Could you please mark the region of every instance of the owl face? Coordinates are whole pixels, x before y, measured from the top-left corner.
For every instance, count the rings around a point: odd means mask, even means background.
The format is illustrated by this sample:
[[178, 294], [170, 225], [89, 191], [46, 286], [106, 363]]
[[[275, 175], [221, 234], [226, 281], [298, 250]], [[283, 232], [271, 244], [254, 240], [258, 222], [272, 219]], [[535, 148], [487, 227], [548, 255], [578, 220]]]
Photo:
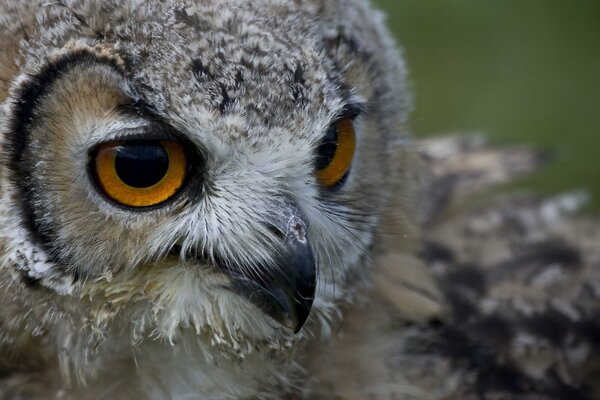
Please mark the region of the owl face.
[[[42, 9], [45, 32], [21, 51], [23, 69], [15, 80], [2, 129], [5, 166], [2, 177], [2, 234], [6, 242], [5, 264], [9, 264], [19, 279], [76, 297], [114, 299], [160, 304], [161, 309], [179, 308], [201, 326], [218, 318], [232, 329], [256, 330], [256, 320], [276, 330], [300, 331], [313, 307], [318, 311], [341, 294], [349, 276], [365, 267], [364, 262], [376, 240], [375, 231], [387, 198], [382, 194], [396, 176], [387, 154], [404, 113], [390, 108], [390, 88], [373, 80], [378, 73], [377, 57], [345, 34], [340, 21], [339, 31], [331, 31], [315, 3], [265, 8], [257, 3], [232, 1], [189, 5], [148, 10], [144, 3], [80, 2], [69, 7], [49, 6]], [[119, 15], [108, 12], [119, 7]]]

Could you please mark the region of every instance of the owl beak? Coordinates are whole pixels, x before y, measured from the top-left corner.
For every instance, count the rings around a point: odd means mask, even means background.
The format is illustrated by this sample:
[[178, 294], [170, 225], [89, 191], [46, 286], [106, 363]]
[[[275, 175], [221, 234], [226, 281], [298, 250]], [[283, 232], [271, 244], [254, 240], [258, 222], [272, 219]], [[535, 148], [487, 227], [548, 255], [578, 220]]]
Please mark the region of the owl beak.
[[316, 263], [307, 236], [308, 223], [294, 206], [288, 210], [284, 229], [280, 229], [285, 235], [283, 248], [278, 251], [274, 265], [269, 267], [260, 277], [233, 276], [232, 291], [245, 298], [268, 315], [297, 334], [304, 325], [309, 315], [315, 295], [316, 283]]

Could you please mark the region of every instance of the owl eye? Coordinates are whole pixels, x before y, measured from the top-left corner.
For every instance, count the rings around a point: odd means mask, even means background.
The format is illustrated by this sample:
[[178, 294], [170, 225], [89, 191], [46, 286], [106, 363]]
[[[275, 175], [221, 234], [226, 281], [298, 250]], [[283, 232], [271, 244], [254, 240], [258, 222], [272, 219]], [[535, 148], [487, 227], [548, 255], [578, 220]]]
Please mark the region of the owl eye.
[[188, 161], [185, 150], [181, 144], [175, 141], [165, 140], [130, 140], [110, 142], [100, 145], [92, 155], [91, 167], [97, 184], [105, 195], [112, 200], [122, 205], [137, 208], [154, 206], [164, 202], [173, 197], [182, 187], [185, 181], [188, 168]]
[[325, 187], [333, 187], [342, 183], [348, 173], [355, 153], [356, 141], [352, 118], [344, 118], [331, 125], [327, 131], [316, 150], [316, 157], [315, 174], [318, 181]]

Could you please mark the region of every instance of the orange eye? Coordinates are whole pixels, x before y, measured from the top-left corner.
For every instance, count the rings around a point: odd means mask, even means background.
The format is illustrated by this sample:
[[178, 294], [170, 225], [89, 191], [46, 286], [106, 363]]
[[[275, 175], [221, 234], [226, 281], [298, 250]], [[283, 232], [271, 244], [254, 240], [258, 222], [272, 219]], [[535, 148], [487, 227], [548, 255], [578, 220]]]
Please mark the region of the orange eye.
[[178, 142], [165, 140], [132, 140], [128, 141], [117, 141], [104, 144], [99, 147], [92, 159], [92, 167], [97, 183], [103, 191], [107, 197], [120, 204], [131, 207], [147, 207], [159, 204], [171, 198], [183, 186], [186, 176], [188, 162], [184, 148]]
[[316, 169], [315, 174], [319, 182], [326, 187], [332, 187], [341, 183], [348, 173], [354, 156], [356, 144], [355, 133], [352, 120], [347, 118], [338, 121], [329, 128], [316, 151]]

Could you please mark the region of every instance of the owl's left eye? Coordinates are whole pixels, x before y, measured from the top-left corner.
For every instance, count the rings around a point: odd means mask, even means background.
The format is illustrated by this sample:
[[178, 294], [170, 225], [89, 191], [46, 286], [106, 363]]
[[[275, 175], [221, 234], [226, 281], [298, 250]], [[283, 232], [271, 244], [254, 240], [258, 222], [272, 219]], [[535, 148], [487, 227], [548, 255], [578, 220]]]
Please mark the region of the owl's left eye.
[[185, 150], [181, 144], [175, 141], [167, 140], [129, 140], [111, 142], [100, 145], [93, 153], [90, 166], [97, 185], [108, 198], [121, 205], [138, 208], [158, 205], [168, 200], [178, 193], [184, 184], [188, 168], [188, 158]]
[[354, 156], [356, 144], [355, 132], [352, 119], [348, 118], [344, 118], [331, 125], [328, 129], [316, 150], [316, 156], [315, 175], [318, 181], [324, 186], [330, 188], [338, 187], [345, 179], [350, 169]]

